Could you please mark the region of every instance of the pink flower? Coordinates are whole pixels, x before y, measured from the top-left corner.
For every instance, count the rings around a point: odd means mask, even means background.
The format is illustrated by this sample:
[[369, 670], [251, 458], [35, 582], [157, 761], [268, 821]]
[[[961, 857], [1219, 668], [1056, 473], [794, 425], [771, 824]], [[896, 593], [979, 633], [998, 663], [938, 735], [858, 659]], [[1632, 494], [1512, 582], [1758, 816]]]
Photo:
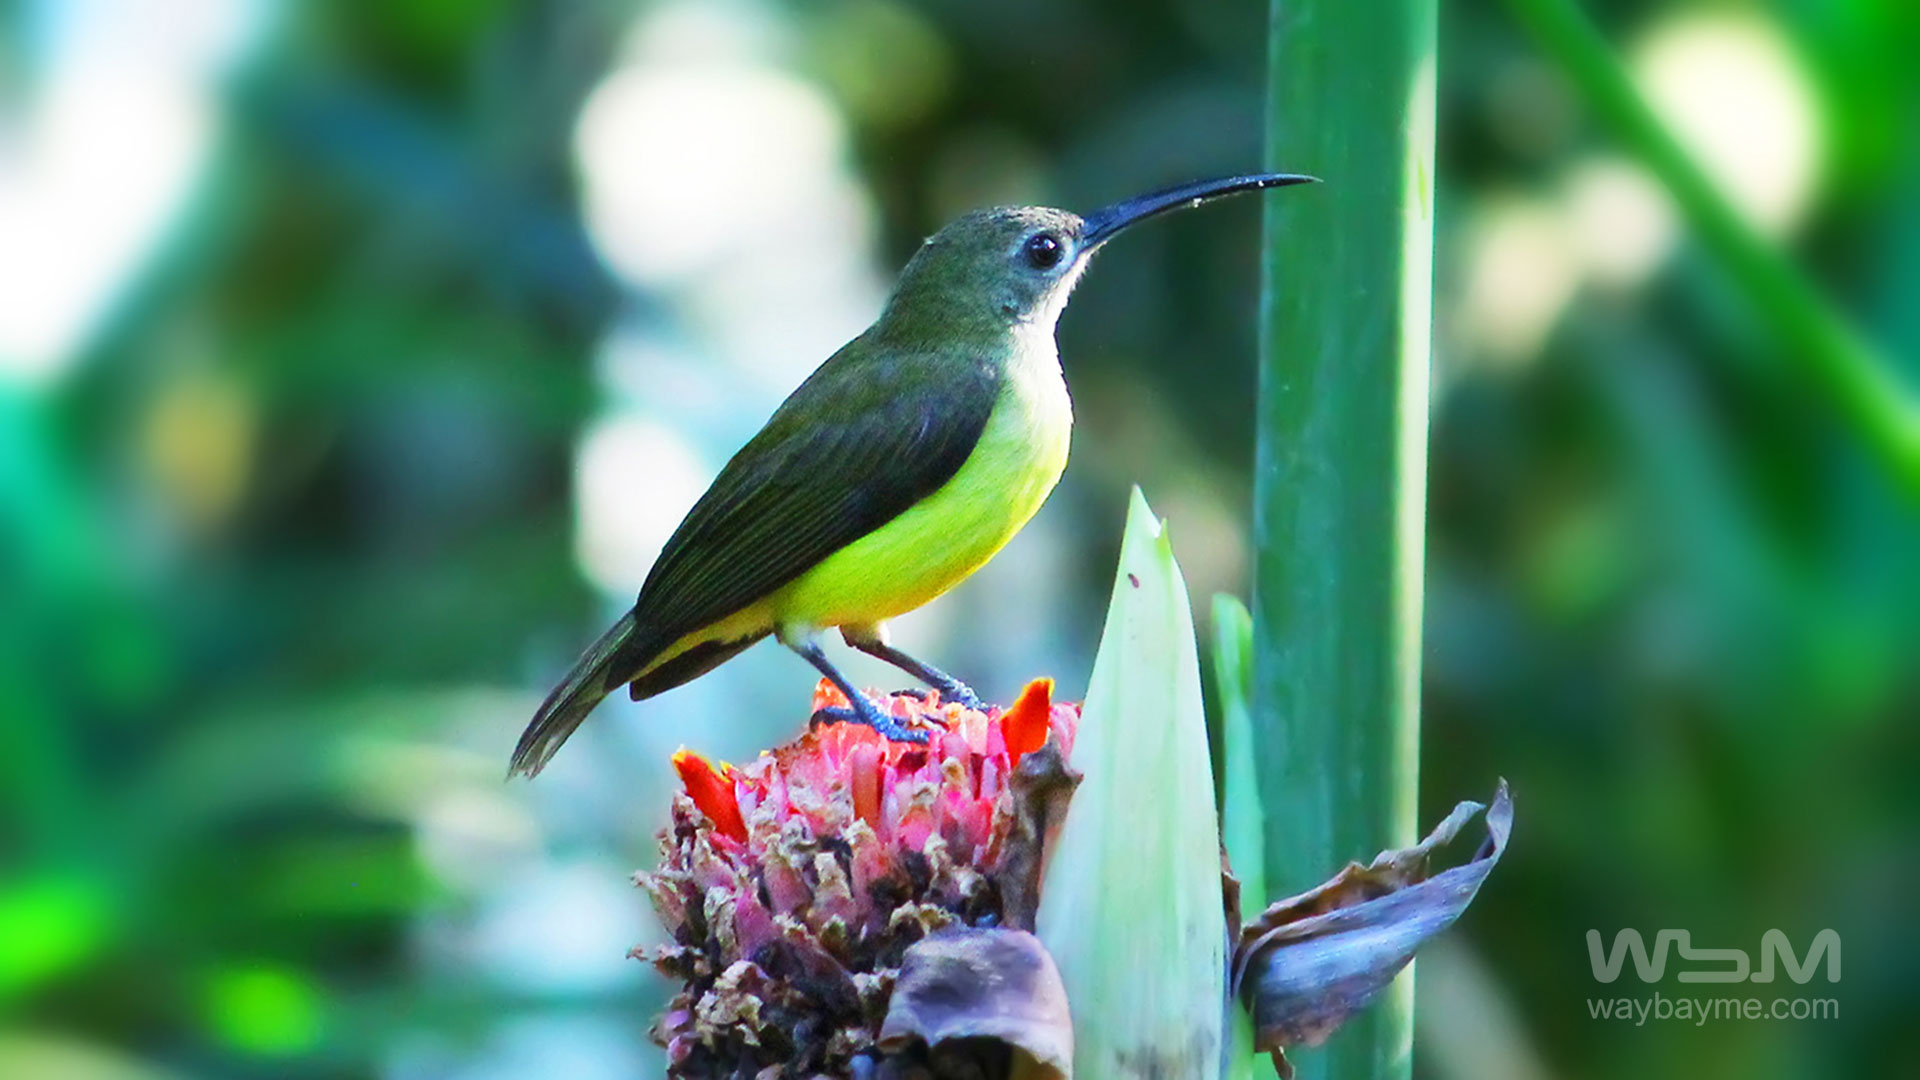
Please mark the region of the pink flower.
[[[669, 1052], [670, 1076], [765, 1075], [845, 1075], [854, 1057], [871, 1052], [904, 950], [935, 929], [1030, 921], [1042, 841], [1047, 817], [1033, 812], [1064, 773], [1079, 717], [1078, 706], [1051, 702], [1052, 680], [1030, 682], [1013, 706], [977, 711], [927, 695], [899, 694], [883, 700], [903, 726], [929, 731], [927, 744], [890, 742], [861, 724], [825, 724], [743, 766], [717, 765], [685, 749], [673, 757], [686, 791], [675, 799], [672, 825], [663, 832], [659, 869], [637, 876], [674, 943], [650, 953], [656, 966], [685, 985], [654, 1030]], [[815, 694], [815, 708], [845, 702], [824, 680]], [[1051, 741], [1055, 750], [1020, 764]]]

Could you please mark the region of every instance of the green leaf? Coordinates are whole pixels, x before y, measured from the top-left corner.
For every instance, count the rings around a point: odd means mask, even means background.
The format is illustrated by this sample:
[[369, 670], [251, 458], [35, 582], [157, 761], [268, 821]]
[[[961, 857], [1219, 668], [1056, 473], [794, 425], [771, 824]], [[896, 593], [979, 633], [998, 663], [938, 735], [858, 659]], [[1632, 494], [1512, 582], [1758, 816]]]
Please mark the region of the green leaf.
[[1216, 595], [1213, 605], [1214, 647], [1214, 675], [1220, 719], [1223, 798], [1222, 831], [1232, 868], [1240, 883], [1242, 911], [1256, 911], [1265, 908], [1267, 894], [1265, 873], [1264, 812], [1257, 781], [1256, 751], [1251, 702], [1252, 654], [1252, 617], [1243, 604], [1231, 595]]
[[1132, 499], [1113, 595], [1073, 752], [1073, 766], [1083, 773], [1046, 875], [1036, 932], [1060, 968], [1073, 1018], [1076, 1075], [1101, 1079], [1216, 1076], [1223, 1049], [1226, 926], [1219, 867], [1220, 840], [1194, 630], [1187, 593], [1164, 529], [1136, 488]]
[[[1262, 911], [1267, 902], [1263, 808], [1258, 786], [1251, 694], [1253, 640], [1251, 615], [1237, 598], [1223, 594], [1213, 597], [1213, 670], [1221, 747], [1222, 799], [1222, 833], [1231, 867], [1240, 884], [1240, 909], [1242, 913]], [[1270, 1060], [1255, 1054], [1252, 1018], [1242, 1009], [1230, 1009], [1231, 1043], [1224, 1073], [1229, 1080], [1274, 1076]]]

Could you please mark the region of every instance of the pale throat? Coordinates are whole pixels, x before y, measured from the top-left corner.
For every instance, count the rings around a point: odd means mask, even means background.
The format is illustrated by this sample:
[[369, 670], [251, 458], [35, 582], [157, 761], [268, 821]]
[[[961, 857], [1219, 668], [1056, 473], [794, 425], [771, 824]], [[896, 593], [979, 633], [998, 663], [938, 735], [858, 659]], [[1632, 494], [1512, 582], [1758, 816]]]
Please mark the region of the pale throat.
[[1011, 375], [1020, 380], [1048, 379], [1059, 380], [1063, 378], [1052, 319], [1042, 320], [1036, 318], [1017, 322], [1012, 328], [1012, 342]]

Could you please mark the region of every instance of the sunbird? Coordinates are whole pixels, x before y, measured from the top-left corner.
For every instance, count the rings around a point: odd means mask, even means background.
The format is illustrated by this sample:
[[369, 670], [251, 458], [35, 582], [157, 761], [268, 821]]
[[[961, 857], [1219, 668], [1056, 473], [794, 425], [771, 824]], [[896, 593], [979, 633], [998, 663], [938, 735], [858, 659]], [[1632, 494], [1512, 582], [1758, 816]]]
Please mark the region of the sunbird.
[[1000, 207], [965, 214], [925, 241], [908, 263], [877, 321], [815, 369], [729, 462], [675, 531], [644, 581], [635, 605], [592, 645], [538, 709], [513, 753], [511, 772], [534, 776], [604, 697], [624, 684], [634, 700], [646, 699], [699, 677], [770, 634], [805, 659], [845, 696], [849, 708], [821, 710], [814, 719], [863, 722], [894, 741], [925, 741], [927, 734], [902, 727], [836, 669], [819, 644], [822, 631], [837, 627], [849, 646], [887, 662], [969, 708], [981, 705], [967, 685], [891, 645], [885, 620], [921, 607], [977, 571], [1025, 525], [1052, 491], [1067, 462], [1072, 413], [1054, 336], [1056, 322], [1094, 252], [1123, 230], [1157, 214], [1237, 193], [1314, 181], [1298, 174], [1262, 173], [1195, 182], [1119, 202], [1083, 216], [1048, 207]]

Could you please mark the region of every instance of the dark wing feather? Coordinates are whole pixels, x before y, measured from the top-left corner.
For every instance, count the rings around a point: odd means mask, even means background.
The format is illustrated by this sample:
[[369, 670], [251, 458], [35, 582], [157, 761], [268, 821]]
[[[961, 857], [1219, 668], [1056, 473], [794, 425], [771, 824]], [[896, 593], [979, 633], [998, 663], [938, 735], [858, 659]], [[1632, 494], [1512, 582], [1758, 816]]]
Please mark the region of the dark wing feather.
[[1002, 378], [996, 365], [949, 355], [892, 352], [855, 340], [811, 376], [729, 463], [669, 540], [640, 592], [633, 616], [643, 635], [634, 644], [651, 652], [766, 597], [839, 549], [882, 526], [950, 480], [974, 449], [998, 398]]

